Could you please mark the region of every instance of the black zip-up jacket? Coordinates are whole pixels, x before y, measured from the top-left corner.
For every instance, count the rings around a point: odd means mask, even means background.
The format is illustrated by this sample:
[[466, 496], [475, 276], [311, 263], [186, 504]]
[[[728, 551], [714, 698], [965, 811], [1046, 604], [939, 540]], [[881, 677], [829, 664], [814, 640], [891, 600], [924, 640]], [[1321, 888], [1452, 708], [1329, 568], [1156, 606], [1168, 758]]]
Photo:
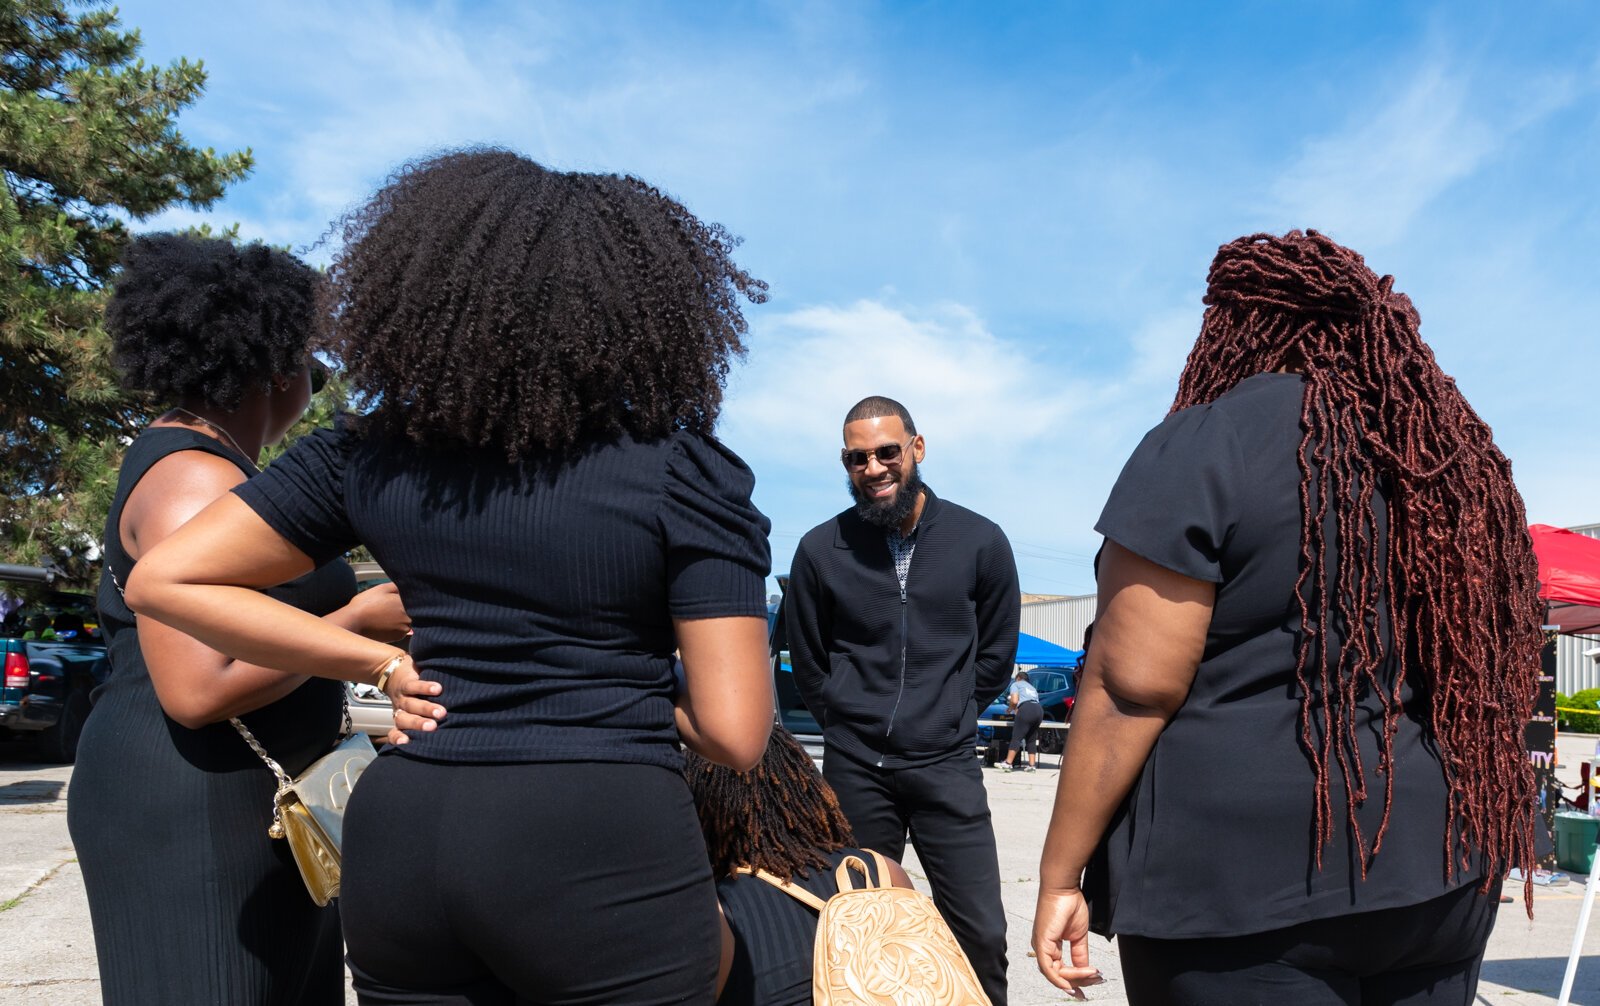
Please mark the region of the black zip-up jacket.
[[1012, 549], [1000, 528], [990, 520], [927, 492], [903, 595], [883, 528], [869, 525], [849, 509], [805, 534], [796, 552], [785, 601], [792, 669], [801, 695], [823, 729], [828, 749], [873, 766], [904, 768], [937, 761], [975, 744], [977, 712], [997, 696], [1012, 674], [1020, 615], [1020, 594]]

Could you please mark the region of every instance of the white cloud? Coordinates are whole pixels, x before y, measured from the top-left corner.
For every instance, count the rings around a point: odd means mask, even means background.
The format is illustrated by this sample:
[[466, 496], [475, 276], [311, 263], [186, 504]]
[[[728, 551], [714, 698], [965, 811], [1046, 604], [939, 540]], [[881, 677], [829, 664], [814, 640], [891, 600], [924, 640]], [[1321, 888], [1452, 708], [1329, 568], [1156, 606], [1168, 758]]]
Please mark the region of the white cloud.
[[1438, 56], [1427, 59], [1397, 90], [1381, 89], [1335, 130], [1310, 136], [1271, 189], [1272, 215], [1289, 226], [1321, 228], [1349, 245], [1369, 250], [1401, 242], [1422, 210], [1453, 186], [1477, 173], [1519, 133], [1570, 105], [1594, 85], [1569, 74], [1547, 74], [1517, 77], [1510, 84]]
[[1389, 244], [1402, 236], [1418, 211], [1454, 182], [1472, 173], [1496, 145], [1500, 137], [1469, 103], [1468, 81], [1436, 64], [1423, 67], [1397, 96], [1384, 95], [1378, 108], [1361, 110], [1343, 129], [1307, 140], [1300, 155], [1272, 190], [1282, 218], [1296, 226], [1311, 224], [1361, 248]]
[[[321, 236], [330, 220], [360, 202], [402, 161], [448, 147], [477, 143], [504, 144], [559, 168], [636, 171], [690, 199], [697, 209], [770, 180], [790, 144], [805, 143], [817, 157], [849, 135], [825, 110], [860, 97], [869, 82], [812, 31], [804, 37], [770, 39], [759, 49], [669, 34], [685, 28], [583, 6], [559, 8], [512, 3], [479, 7], [369, 0], [333, 5], [288, 0], [278, 4], [240, 7], [227, 42], [209, 36], [205, 45], [213, 75], [208, 96], [185, 116], [186, 128], [221, 144], [254, 145], [259, 167], [213, 218], [275, 221], [267, 240], [307, 244]], [[246, 137], [237, 119], [252, 123]]]
[[[800, 448], [821, 448], [824, 455], [837, 451], [841, 418], [852, 404], [870, 394], [885, 394], [903, 401], [919, 419], [919, 429], [935, 444], [947, 449], [980, 446], [1000, 413], [1030, 440], [1069, 416], [1073, 407], [1030, 362], [1023, 348], [996, 338], [967, 307], [946, 304], [924, 311], [910, 312], [866, 299], [845, 307], [814, 306], [757, 322], [750, 365], [734, 379], [726, 421], [759, 434], [785, 433]], [[789, 398], [797, 387], [809, 389], [805, 413], [797, 415]]]

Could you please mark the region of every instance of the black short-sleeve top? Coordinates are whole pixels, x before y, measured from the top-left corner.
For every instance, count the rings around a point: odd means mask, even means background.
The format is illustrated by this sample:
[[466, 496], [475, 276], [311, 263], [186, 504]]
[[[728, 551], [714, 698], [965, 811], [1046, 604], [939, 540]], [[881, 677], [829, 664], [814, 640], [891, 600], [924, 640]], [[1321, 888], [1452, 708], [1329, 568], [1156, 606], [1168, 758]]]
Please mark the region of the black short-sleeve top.
[[[1212, 403], [1176, 412], [1143, 439], [1116, 482], [1096, 528], [1104, 537], [1165, 568], [1218, 585], [1212, 620], [1191, 692], [1156, 744], [1091, 865], [1085, 885], [1100, 930], [1168, 939], [1244, 935], [1327, 917], [1419, 903], [1482, 877], [1481, 866], [1446, 872], [1446, 775], [1427, 731], [1428, 694], [1413, 674], [1399, 690], [1404, 709], [1394, 739], [1393, 802], [1387, 834], [1363, 881], [1351, 830], [1345, 789], [1337, 763], [1329, 773], [1334, 834], [1315, 865], [1314, 768], [1301, 746], [1300, 710], [1303, 692], [1296, 669], [1301, 617], [1296, 593], [1303, 514], [1299, 461], [1303, 382], [1297, 374], [1262, 374], [1246, 379]], [[1383, 714], [1369, 688], [1358, 703], [1357, 730], [1369, 796], [1354, 815], [1369, 846], [1383, 813], [1385, 778], [1378, 769]], [[1390, 651], [1376, 675], [1391, 690], [1399, 663]], [[1374, 512], [1384, 548], [1386, 496], [1381, 485]], [[1387, 610], [1375, 612], [1383, 639], [1389, 639]], [[1331, 548], [1337, 548], [1331, 515], [1326, 529]], [[1337, 659], [1338, 641], [1331, 636], [1329, 659]]]
[[411, 651], [424, 678], [441, 682], [448, 714], [436, 731], [415, 733], [398, 754], [432, 760], [496, 762], [603, 761], [655, 764], [676, 770], [681, 762], [673, 719], [675, 619], [766, 615], [765, 579], [770, 567], [766, 519], [750, 501], [754, 476], [740, 459], [712, 438], [685, 432], [650, 442], [621, 437], [562, 461], [514, 464], [486, 450], [428, 451], [397, 437], [362, 433], [355, 421], [303, 437], [265, 472], [234, 490], [275, 530], [317, 562], [364, 543], [396, 584], [413, 623]]
[[[734, 958], [724, 990], [717, 1001], [718, 1006], [811, 1006], [814, 950], [819, 912], [755, 876], [737, 874], [717, 880], [718, 898], [735, 941]], [[835, 870], [848, 857], [857, 857], [866, 867], [876, 886], [891, 885], [891, 879], [879, 876], [871, 853], [851, 847], [826, 853], [827, 868], [791, 877], [790, 882], [826, 901], [839, 891]], [[859, 876], [852, 871], [853, 882], [859, 884]]]

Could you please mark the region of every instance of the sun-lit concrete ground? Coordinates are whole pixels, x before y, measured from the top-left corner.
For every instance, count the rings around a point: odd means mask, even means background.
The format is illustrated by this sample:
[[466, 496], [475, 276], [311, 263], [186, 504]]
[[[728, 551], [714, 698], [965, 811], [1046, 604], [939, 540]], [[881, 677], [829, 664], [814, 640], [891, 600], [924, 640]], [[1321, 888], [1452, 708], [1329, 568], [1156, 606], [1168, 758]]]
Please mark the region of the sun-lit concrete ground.
[[[0, 1005], [85, 1006], [99, 1002], [95, 954], [81, 878], [66, 827], [66, 795], [71, 779], [70, 767], [39, 765], [27, 760], [25, 749], [0, 750], [0, 986]], [[1053, 758], [1046, 758], [1047, 768], [1035, 774], [986, 772], [999, 845], [1011, 960], [1011, 1003], [1021, 1006], [1069, 1001], [1040, 978], [1027, 951], [1037, 884], [1037, 863], [1057, 779]], [[1479, 1002], [1499, 1006], [1554, 1003], [1584, 893], [1583, 878], [1575, 877], [1568, 886], [1536, 891], [1535, 920], [1529, 924], [1518, 905], [1505, 906], [1488, 950]], [[1586, 1006], [1600, 1006], [1600, 926], [1590, 929], [1572, 1002]], [[1094, 960], [1107, 975], [1108, 983], [1090, 992], [1091, 1001], [1109, 1004], [1124, 1003], [1115, 943], [1095, 939]], [[1576, 763], [1593, 752], [1595, 738], [1563, 737], [1561, 744], [1564, 779], [1576, 782]], [[914, 853], [907, 856], [907, 867], [921, 881]], [[138, 952], [137, 948], [108, 948], [120, 952]]]

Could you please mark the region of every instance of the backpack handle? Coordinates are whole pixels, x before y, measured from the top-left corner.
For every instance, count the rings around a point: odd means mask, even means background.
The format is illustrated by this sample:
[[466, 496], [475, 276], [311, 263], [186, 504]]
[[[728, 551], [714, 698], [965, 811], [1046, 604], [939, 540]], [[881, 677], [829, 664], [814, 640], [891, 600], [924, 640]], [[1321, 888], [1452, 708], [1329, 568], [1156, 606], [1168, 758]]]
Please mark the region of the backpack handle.
[[[887, 862], [883, 856], [874, 850], [863, 850], [873, 858], [878, 880], [875, 885], [865, 862], [859, 857], [852, 855], [845, 858], [835, 872], [836, 885], [839, 891], [856, 889], [849, 872], [852, 867], [862, 874], [864, 881], [863, 890], [885, 888], [892, 885], [884, 879], [889, 876]], [[754, 876], [800, 901], [819, 913], [824, 909], [825, 901], [807, 890], [775, 876], [763, 869], [741, 866], [734, 869], [735, 874]]]
[[866, 864], [860, 857], [852, 855], [843, 858], [835, 873], [836, 887], [840, 892], [856, 889], [853, 879], [850, 875], [851, 868], [861, 873], [863, 880], [862, 890], [884, 889], [893, 885], [889, 879], [889, 871], [887, 861], [882, 855], [874, 850], [862, 850], [873, 858], [877, 882], [874, 884], [872, 872], [869, 872]]

